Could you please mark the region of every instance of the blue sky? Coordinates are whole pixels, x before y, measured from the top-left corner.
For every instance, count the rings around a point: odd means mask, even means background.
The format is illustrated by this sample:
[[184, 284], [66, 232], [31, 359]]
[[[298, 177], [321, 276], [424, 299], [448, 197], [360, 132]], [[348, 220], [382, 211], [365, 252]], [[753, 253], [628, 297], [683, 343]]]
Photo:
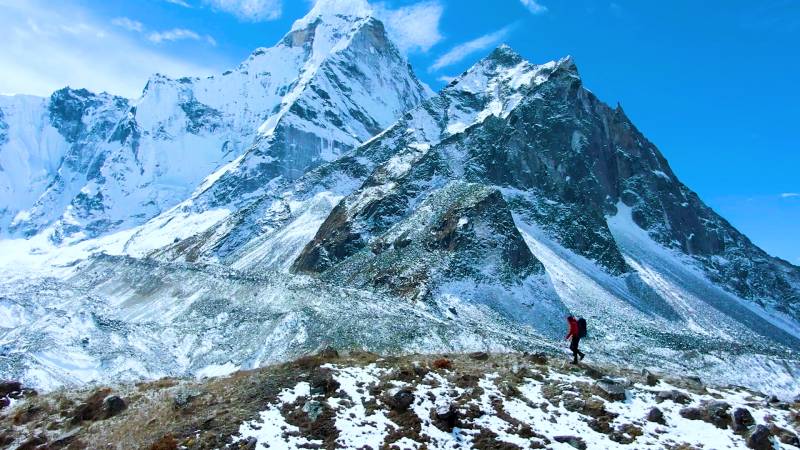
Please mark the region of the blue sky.
[[[544, 62], [570, 54], [574, 57], [587, 87], [609, 104], [621, 103], [634, 122], [663, 152], [680, 178], [704, 200], [766, 251], [800, 265], [800, 110], [800, 57], [800, 0], [641, 1], [539, 0], [387, 0], [372, 3], [410, 59], [419, 77], [437, 90], [500, 43], [507, 43], [532, 62]], [[175, 76], [217, 74], [239, 63], [256, 47], [273, 45], [311, 6], [310, 0], [65, 0], [58, 2], [39, 0], [0, 0], [0, 21], [6, 41], [0, 48], [0, 93], [27, 93], [43, 95], [66, 85], [136, 97], [153, 71]]]

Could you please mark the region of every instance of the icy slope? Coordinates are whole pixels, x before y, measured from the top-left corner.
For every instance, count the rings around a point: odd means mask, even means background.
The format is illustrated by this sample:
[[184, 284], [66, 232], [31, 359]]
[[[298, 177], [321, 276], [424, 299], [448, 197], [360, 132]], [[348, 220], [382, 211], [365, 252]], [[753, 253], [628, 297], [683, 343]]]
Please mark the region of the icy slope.
[[486, 305], [454, 299], [445, 306], [398, 302], [394, 297], [361, 289], [335, 287], [306, 277], [268, 271], [245, 272], [192, 265], [168, 265], [149, 260], [119, 257], [100, 256], [76, 266], [72, 278], [19, 279], [2, 282], [0, 341], [0, 372], [4, 378], [21, 379], [27, 384], [46, 389], [91, 382], [194, 374], [227, 365], [245, 369], [296, 358], [326, 345], [401, 353], [411, 351], [468, 351], [486, 348], [502, 351], [549, 347], [534, 330]]

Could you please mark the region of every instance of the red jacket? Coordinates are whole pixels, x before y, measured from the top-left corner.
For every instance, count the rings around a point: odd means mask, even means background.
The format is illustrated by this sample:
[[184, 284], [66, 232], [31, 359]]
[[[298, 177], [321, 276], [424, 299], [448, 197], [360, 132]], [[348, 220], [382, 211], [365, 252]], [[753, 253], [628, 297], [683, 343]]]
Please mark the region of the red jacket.
[[568, 333], [564, 339], [568, 339], [572, 337], [577, 337], [579, 334], [579, 328], [577, 320], [573, 319], [569, 320], [568, 319], [569, 328]]

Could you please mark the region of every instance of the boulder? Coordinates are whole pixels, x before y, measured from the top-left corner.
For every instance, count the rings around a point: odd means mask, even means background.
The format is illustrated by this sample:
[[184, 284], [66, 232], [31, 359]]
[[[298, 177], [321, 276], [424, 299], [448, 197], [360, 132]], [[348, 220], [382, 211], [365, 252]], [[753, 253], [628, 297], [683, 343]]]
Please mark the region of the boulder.
[[689, 404], [691, 401], [691, 397], [687, 394], [683, 392], [676, 390], [659, 391], [655, 399], [659, 403], [668, 400], [672, 401], [679, 404]]
[[592, 419], [588, 422], [589, 427], [597, 433], [610, 434], [613, 432], [613, 418], [607, 415], [603, 415]]
[[83, 421], [89, 421], [98, 420], [103, 417], [103, 403], [105, 398], [111, 394], [111, 388], [99, 388], [92, 393], [72, 411], [72, 424], [77, 424]]
[[318, 356], [324, 359], [335, 359], [339, 358], [339, 354], [337, 350], [331, 346], [327, 346], [318, 352]]
[[323, 412], [323, 408], [322, 404], [318, 401], [314, 400], [309, 400], [302, 406], [302, 411], [306, 413], [309, 418], [310, 422], [316, 422], [319, 417]]
[[667, 424], [663, 412], [658, 407], [652, 407], [648, 413], [646, 419], [647, 421], [662, 424]]
[[659, 383], [659, 379], [656, 375], [651, 372], [647, 370], [644, 370], [643, 373], [645, 381], [645, 383], [649, 386], [655, 386]]
[[340, 385], [334, 378], [331, 371], [328, 369], [317, 369], [312, 375], [310, 381], [310, 393], [313, 395], [320, 395], [329, 396], [337, 391]]
[[585, 401], [585, 404], [583, 410], [584, 414], [595, 418], [607, 414], [605, 407], [605, 402], [597, 397], [591, 397]]
[[700, 377], [696, 376], [687, 376], [684, 381], [688, 388], [697, 391], [705, 391], [705, 386]]
[[571, 411], [582, 411], [585, 407], [586, 403], [582, 399], [575, 397], [568, 397], [563, 399], [563, 405], [566, 410]]
[[539, 352], [532, 354], [529, 357], [530, 361], [538, 365], [544, 365], [548, 363], [548, 358], [546, 354]]
[[692, 407], [688, 407], [680, 410], [679, 414], [683, 417], [690, 420], [703, 420], [704, 416], [703, 412], [700, 408]]
[[414, 400], [414, 395], [411, 391], [407, 390], [402, 390], [394, 394], [392, 398], [391, 407], [395, 410], [400, 412], [405, 411], [413, 404]]
[[10, 394], [15, 392], [19, 392], [22, 390], [22, 386], [20, 382], [11, 380], [0, 381], [0, 397], [4, 397]]
[[474, 352], [469, 354], [469, 357], [473, 359], [482, 361], [484, 360], [488, 360], [489, 356], [490, 355], [486, 352], [478, 351], [480, 352]]
[[458, 412], [454, 404], [450, 402], [444, 402], [437, 404], [433, 413], [436, 427], [449, 432], [454, 428], [458, 421]]
[[186, 407], [190, 402], [196, 398], [201, 396], [202, 394], [200, 391], [192, 389], [184, 388], [179, 388], [173, 397], [173, 405], [176, 409], [180, 409]]
[[624, 401], [626, 397], [626, 383], [622, 380], [610, 378], [606, 377], [596, 382], [595, 385], [599, 395], [604, 398], [610, 401]]
[[763, 425], [758, 425], [752, 434], [747, 438], [747, 447], [756, 450], [773, 450], [773, 440], [769, 428]]
[[781, 443], [791, 445], [796, 447], [800, 447], [800, 441], [795, 433], [787, 429], [778, 426], [774, 424], [768, 424], [769, 428], [772, 435], [776, 437]]
[[734, 433], [740, 434], [744, 434], [751, 426], [755, 425], [755, 421], [752, 415], [749, 410], [742, 408], [736, 408], [733, 413], [733, 417], [732, 426]]
[[729, 412], [731, 407], [728, 403], [721, 401], [710, 401], [704, 405], [705, 409], [705, 416], [704, 420], [712, 424], [721, 429], [727, 429], [731, 422], [731, 417]]
[[577, 449], [582, 450], [587, 450], [587, 445], [583, 439], [579, 437], [573, 436], [555, 436], [553, 439], [557, 442], [561, 443], [565, 443]]
[[117, 415], [126, 409], [127, 405], [126, 401], [122, 398], [116, 395], [110, 395], [104, 399], [103, 404], [103, 411], [102, 418], [106, 419]]

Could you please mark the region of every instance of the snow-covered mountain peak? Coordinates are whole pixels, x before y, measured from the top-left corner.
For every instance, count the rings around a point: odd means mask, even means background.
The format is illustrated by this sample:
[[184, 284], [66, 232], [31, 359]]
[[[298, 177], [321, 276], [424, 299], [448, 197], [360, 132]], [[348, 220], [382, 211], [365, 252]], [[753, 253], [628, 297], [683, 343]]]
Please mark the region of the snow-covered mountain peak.
[[366, 0], [316, 0], [314, 5], [307, 15], [302, 18], [295, 21], [292, 27], [292, 31], [305, 29], [311, 24], [318, 20], [332, 24], [341, 24], [342, 21], [349, 21], [371, 17], [373, 13], [373, 9]]

